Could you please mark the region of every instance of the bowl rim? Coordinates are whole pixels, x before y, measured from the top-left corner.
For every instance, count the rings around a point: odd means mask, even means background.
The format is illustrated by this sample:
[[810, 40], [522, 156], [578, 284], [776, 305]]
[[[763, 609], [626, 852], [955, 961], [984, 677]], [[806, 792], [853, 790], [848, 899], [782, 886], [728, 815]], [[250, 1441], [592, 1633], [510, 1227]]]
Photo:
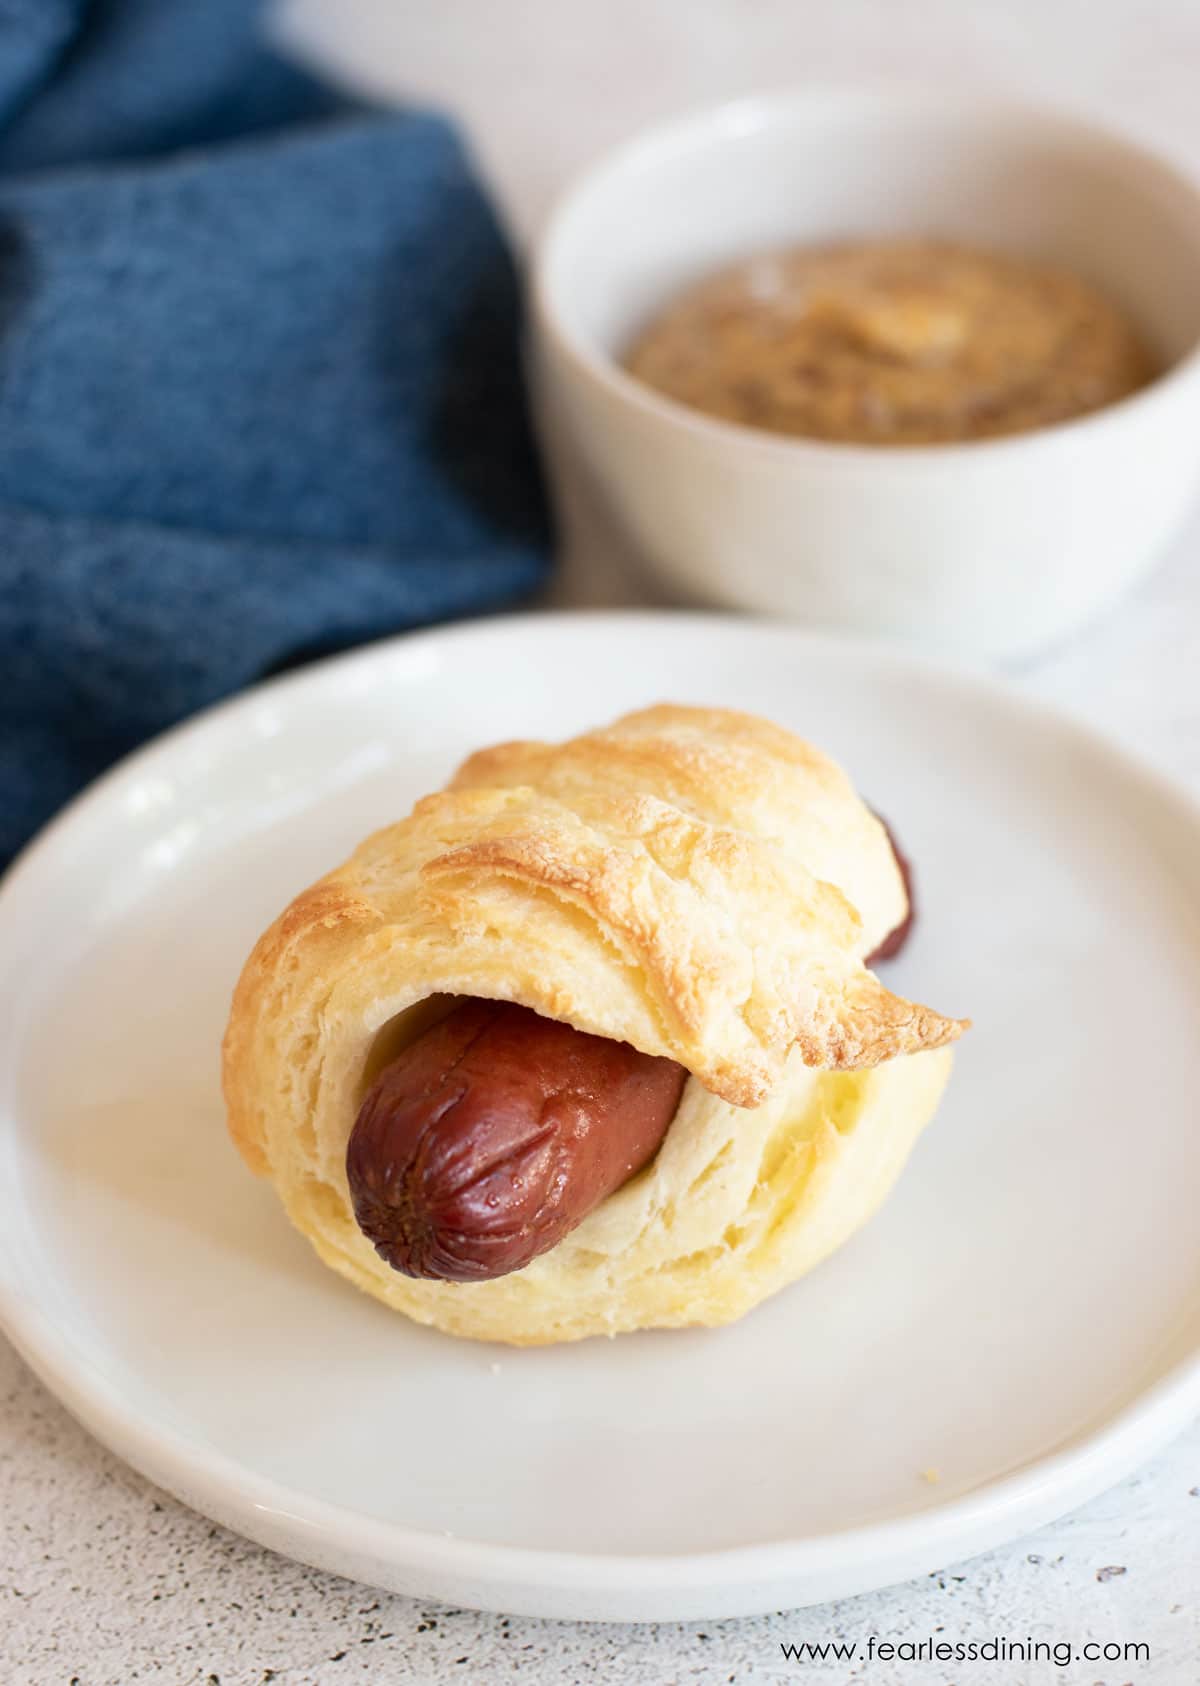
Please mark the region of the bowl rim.
[[[573, 174], [554, 200], [535, 238], [530, 266], [531, 318], [547, 341], [581, 374], [613, 401], [639, 413], [644, 418], [692, 436], [700, 444], [770, 460], [866, 466], [901, 472], [964, 457], [983, 462], [1040, 449], [1073, 446], [1121, 427], [1172, 399], [1181, 387], [1200, 382], [1200, 331], [1189, 346], [1137, 391], [1082, 415], [997, 437], [907, 444], [851, 442], [794, 436], [714, 417], [661, 393], [632, 374], [573, 327], [557, 302], [552, 272], [570, 220], [586, 197], [606, 180], [667, 154], [688, 153], [702, 140], [769, 129], [796, 112], [827, 106], [834, 111], [855, 104], [896, 120], [934, 113], [980, 129], [1002, 125], [1072, 138], [1151, 172], [1180, 203], [1189, 200], [1200, 228], [1200, 179], [1175, 159], [1084, 111], [1001, 93], [971, 94], [912, 83], [891, 84], [865, 82], [771, 88], [692, 108], [638, 129]], [[1197, 234], [1197, 277], [1200, 281], [1200, 238]]]

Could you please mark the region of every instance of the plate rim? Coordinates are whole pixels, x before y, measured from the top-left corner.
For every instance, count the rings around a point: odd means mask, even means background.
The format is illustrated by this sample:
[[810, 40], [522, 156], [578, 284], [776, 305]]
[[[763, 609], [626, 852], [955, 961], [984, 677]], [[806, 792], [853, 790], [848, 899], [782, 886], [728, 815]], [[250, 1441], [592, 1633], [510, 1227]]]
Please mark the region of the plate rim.
[[[899, 1578], [885, 1572], [872, 1579], [870, 1565], [902, 1562], [951, 1561], [1041, 1525], [1119, 1481], [1177, 1434], [1200, 1407], [1200, 1344], [1080, 1435], [967, 1492], [898, 1517], [810, 1534], [706, 1550], [657, 1553], [577, 1552], [439, 1534], [367, 1514], [263, 1475], [246, 1463], [132, 1408], [13, 1279], [12, 1249], [0, 1244], [0, 1329], [43, 1383], [102, 1444], [194, 1509], [206, 1511], [260, 1544], [305, 1559], [331, 1568], [340, 1559], [368, 1558], [430, 1581], [470, 1580], [483, 1590], [535, 1585], [549, 1594], [683, 1593], [714, 1584], [748, 1595], [727, 1613], [750, 1613], [777, 1605], [755, 1601], [752, 1589], [854, 1573], [860, 1590]], [[189, 746], [197, 748], [255, 705], [392, 662], [423, 644], [568, 634], [576, 628], [628, 630], [634, 627], [766, 639], [882, 664], [919, 681], [944, 685], [1068, 734], [1176, 811], [1200, 835], [1200, 802], [1185, 787], [1067, 709], [1027, 695], [999, 677], [943, 657], [935, 658], [882, 641], [829, 633], [756, 617], [663, 609], [542, 610], [483, 617], [397, 634], [262, 681], [203, 710], [135, 749], [72, 799], [23, 849], [0, 880], [0, 931], [57, 863], [79, 829], [93, 828], [124, 787]], [[298, 1530], [302, 1538], [279, 1544], [279, 1524]], [[540, 1614], [566, 1614], [562, 1601], [540, 1606]]]

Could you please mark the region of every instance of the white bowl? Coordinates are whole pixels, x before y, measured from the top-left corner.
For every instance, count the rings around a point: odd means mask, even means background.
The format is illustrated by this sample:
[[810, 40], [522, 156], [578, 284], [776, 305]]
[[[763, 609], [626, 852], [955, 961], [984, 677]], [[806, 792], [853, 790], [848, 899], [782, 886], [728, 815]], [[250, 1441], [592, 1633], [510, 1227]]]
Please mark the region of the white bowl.
[[[991, 658], [1021, 653], [1065, 634], [1123, 591], [1152, 561], [1185, 516], [1200, 462], [1200, 190], [1165, 162], [1095, 125], [1021, 105], [906, 92], [812, 91], [752, 98], [665, 125], [619, 149], [584, 175], [555, 210], [536, 255], [534, 302], [536, 365], [545, 408], [589, 465], [634, 545], [662, 580], [692, 597]], [[729, 259], [794, 241], [930, 233], [1048, 258], [1099, 284], [1130, 310], [1168, 367], [1166, 373], [1136, 395], [1079, 420], [1000, 440], [899, 448], [798, 441], [711, 419], [663, 397], [622, 371], [618, 359], [635, 331], [672, 292]]]

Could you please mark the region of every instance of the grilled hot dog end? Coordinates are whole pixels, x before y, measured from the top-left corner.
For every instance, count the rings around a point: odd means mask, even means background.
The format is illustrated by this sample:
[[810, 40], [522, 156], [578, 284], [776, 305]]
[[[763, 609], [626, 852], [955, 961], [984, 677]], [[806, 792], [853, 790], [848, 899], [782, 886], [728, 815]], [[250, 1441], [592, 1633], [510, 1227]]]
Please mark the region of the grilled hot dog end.
[[886, 961], [897, 957], [905, 946], [911, 934], [916, 917], [915, 887], [913, 870], [910, 860], [901, 849], [889, 824], [881, 815], [876, 814], [886, 833], [902, 878], [908, 902], [908, 908], [906, 916], [866, 959], [865, 963], [869, 968], [881, 961]]
[[516, 1271], [556, 1244], [601, 1201], [653, 1158], [674, 1116], [688, 1073], [676, 1063], [573, 1028], [515, 1004], [469, 999], [420, 1037], [384, 1069], [364, 1100], [348, 1145], [346, 1165], [355, 1218], [386, 1263], [412, 1277], [461, 1282], [488, 1280]]

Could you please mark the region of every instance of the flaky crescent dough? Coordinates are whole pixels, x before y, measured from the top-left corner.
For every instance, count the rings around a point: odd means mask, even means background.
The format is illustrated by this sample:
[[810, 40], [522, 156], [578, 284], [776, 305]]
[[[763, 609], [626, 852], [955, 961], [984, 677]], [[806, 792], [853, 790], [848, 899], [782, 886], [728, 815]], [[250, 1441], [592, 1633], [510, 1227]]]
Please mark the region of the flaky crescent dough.
[[[661, 705], [562, 744], [506, 743], [471, 756], [445, 790], [419, 802], [409, 818], [368, 838], [347, 862], [299, 896], [257, 943], [238, 983], [224, 1046], [224, 1083], [232, 1135], [251, 1167], [272, 1177], [290, 1216], [333, 1269], [412, 1318], [462, 1335], [526, 1345], [638, 1328], [727, 1322], [811, 1267], [857, 1228], [883, 1199], [940, 1096], [961, 1024], [889, 993], [861, 962], [905, 916], [906, 895], [886, 833], [833, 762], [785, 730], [743, 713]], [[449, 994], [511, 999], [572, 1025], [682, 1062], [693, 1075], [657, 1158], [545, 1256], [497, 1281], [463, 1284], [412, 1280], [389, 1269], [360, 1232], [352, 1215], [344, 1163], [348, 1138], [367, 1087]]]

